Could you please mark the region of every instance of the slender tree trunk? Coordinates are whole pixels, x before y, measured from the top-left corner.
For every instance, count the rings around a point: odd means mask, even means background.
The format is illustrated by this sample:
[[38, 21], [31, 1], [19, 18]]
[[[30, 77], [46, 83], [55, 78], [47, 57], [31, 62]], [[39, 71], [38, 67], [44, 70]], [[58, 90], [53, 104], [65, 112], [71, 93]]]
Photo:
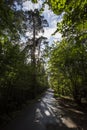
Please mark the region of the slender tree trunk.
[[33, 98], [35, 98], [37, 94], [37, 88], [36, 84], [37, 86], [36, 81], [36, 60], [35, 53], [36, 49], [35, 36], [35, 20], [33, 15], [33, 41], [32, 54], [31, 53], [32, 57], [32, 66], [33, 70], [32, 71], [32, 84], [34, 93], [33, 94]]
[[75, 100], [77, 104], [81, 105], [81, 96], [79, 92], [78, 86], [76, 84], [74, 87], [73, 94], [74, 100]]

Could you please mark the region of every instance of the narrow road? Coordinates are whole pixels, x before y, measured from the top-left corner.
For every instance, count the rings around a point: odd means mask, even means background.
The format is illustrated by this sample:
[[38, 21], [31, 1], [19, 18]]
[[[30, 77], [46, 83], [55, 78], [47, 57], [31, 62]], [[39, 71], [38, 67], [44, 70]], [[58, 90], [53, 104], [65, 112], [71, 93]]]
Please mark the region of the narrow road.
[[69, 118], [65, 119], [62, 115], [64, 115], [63, 110], [62, 112], [61, 107], [53, 96], [54, 94], [53, 90], [49, 89], [48, 89], [42, 98], [38, 100], [38, 102], [34, 104], [33, 105], [28, 107], [26, 110], [21, 113], [20, 117], [14, 120], [3, 129], [4, 130], [77, 130], [76, 126]]

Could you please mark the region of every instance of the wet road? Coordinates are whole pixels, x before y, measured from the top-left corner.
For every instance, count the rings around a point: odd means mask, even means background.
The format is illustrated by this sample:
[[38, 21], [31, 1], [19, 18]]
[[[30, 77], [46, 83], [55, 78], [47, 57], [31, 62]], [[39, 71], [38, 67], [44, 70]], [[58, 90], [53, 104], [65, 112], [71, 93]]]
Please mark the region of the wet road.
[[73, 120], [63, 118], [61, 115], [65, 114], [61, 109], [61, 107], [53, 96], [54, 94], [53, 90], [49, 89], [48, 89], [42, 98], [38, 100], [38, 102], [34, 104], [33, 105], [28, 107], [26, 110], [21, 113], [20, 117], [19, 117], [11, 122], [11, 123], [6, 126], [3, 130], [77, 130], [76, 127], [76, 125], [71, 121]]

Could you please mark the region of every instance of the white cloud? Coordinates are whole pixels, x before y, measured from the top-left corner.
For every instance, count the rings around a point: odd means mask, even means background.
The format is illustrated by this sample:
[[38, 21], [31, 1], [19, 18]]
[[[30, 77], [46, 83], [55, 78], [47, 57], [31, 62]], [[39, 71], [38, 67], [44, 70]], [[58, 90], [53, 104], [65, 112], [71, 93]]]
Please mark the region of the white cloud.
[[61, 39], [61, 34], [59, 33], [54, 34], [56, 35], [51, 35], [55, 32], [56, 28], [46, 28], [44, 29], [45, 33], [44, 31], [44, 37], [47, 37], [49, 41], [49, 43], [53, 42], [54, 41], [60, 41]]
[[50, 37], [54, 31], [54, 28], [45, 28], [44, 31], [44, 36], [48, 38], [49, 40], [50, 38]]
[[48, 5], [45, 5], [45, 8], [43, 14], [45, 18], [46, 18], [49, 23], [49, 27], [52, 27], [50, 28], [55, 27], [56, 27], [57, 22], [60, 22], [62, 18], [63, 14], [59, 15], [55, 15], [51, 9], [50, 11]]
[[62, 15], [58, 16], [56, 15], [50, 10], [49, 9], [48, 5], [45, 5], [45, 8], [43, 14], [44, 16], [47, 20], [49, 24], [49, 27], [44, 29], [45, 31], [44, 36], [48, 38], [50, 44], [51, 43], [54, 41], [60, 41], [61, 39], [61, 34], [59, 33], [54, 34], [56, 35], [52, 35], [56, 30], [56, 28], [57, 22], [61, 21]]

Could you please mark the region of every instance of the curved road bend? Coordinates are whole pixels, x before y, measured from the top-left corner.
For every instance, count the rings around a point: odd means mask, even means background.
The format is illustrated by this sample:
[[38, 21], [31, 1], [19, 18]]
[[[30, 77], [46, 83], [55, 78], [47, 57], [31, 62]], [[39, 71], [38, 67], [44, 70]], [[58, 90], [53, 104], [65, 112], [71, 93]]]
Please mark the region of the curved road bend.
[[61, 115], [61, 114], [65, 114], [64, 113], [55, 98], [53, 97], [54, 93], [52, 89], [48, 89], [42, 98], [36, 103], [31, 106], [29, 106], [26, 110], [22, 112], [18, 118], [14, 120], [4, 128], [2, 129], [5, 130], [77, 130], [76, 126], [73, 121], [69, 119], [70, 120], [64, 119]]

